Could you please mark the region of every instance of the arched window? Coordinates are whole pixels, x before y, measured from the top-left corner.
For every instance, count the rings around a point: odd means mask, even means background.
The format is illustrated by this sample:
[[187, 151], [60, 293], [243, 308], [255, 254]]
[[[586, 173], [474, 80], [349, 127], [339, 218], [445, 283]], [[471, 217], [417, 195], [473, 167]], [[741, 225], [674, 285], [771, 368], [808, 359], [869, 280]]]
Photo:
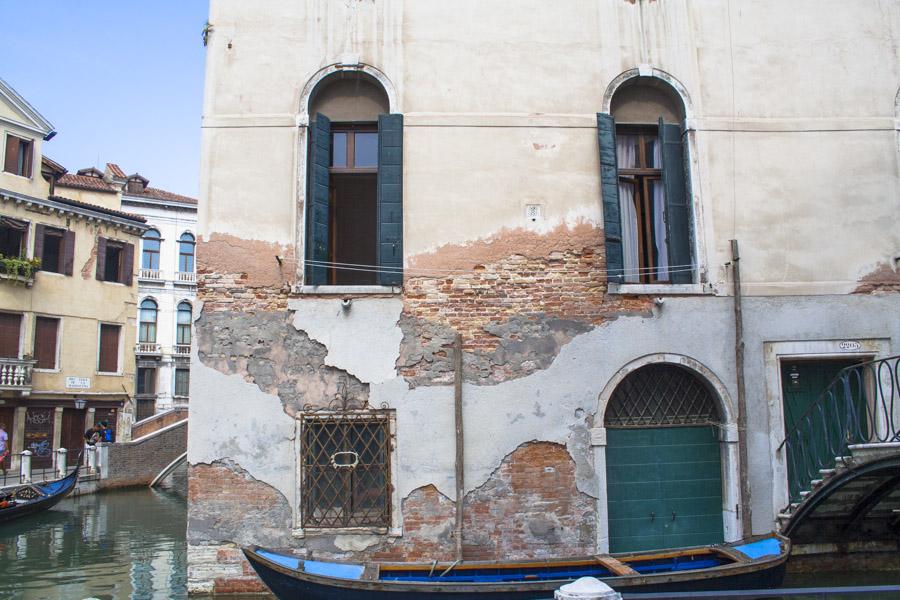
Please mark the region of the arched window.
[[140, 309], [139, 342], [144, 343], [155, 343], [156, 339], [158, 308], [157, 302], [149, 298], [141, 301]]
[[194, 272], [194, 261], [195, 239], [193, 235], [186, 232], [181, 235], [179, 241], [179, 272], [190, 273]]
[[390, 114], [387, 93], [373, 77], [361, 72], [347, 72], [333, 75], [323, 80], [310, 97], [309, 113], [312, 117], [308, 158], [309, 179], [307, 214], [306, 282], [315, 285], [400, 285], [402, 281], [402, 115]]
[[177, 321], [176, 344], [181, 345], [191, 345], [191, 334], [192, 306], [187, 302], [180, 302], [177, 308]]
[[159, 270], [161, 236], [158, 231], [151, 229], [144, 233], [142, 243], [142, 259], [141, 268], [149, 270]]
[[676, 284], [692, 283], [696, 269], [693, 250], [691, 194], [687, 173], [684, 128], [684, 105], [679, 95], [668, 83], [653, 77], [634, 77], [621, 85], [612, 97], [610, 114], [598, 114], [602, 185], [609, 280], [617, 283]]

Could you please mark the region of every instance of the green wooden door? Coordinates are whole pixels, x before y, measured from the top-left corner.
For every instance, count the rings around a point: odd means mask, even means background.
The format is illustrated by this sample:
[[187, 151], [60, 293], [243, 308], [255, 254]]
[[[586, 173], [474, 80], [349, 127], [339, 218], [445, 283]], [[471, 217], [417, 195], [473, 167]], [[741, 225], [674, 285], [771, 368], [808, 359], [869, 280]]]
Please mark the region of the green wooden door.
[[[827, 361], [782, 361], [781, 369], [785, 434], [789, 434], [843, 368], [860, 362], [852, 360], [831, 360]], [[803, 449], [806, 453], [812, 452], [816, 455], [803, 457], [812, 464], [831, 464], [835, 456], [829, 456], [830, 450], [825, 438], [829, 438], [832, 446], [839, 445], [842, 439], [842, 424], [847, 420], [842, 389], [836, 398], [827, 402], [821, 413], [816, 412], [805, 426], [808, 431], [804, 437], [805, 441], [813, 438], [814, 443], [807, 443]], [[794, 464], [788, 463], [791, 498], [795, 498], [799, 492], [808, 482], [798, 482], [793, 475]], [[854, 397], [853, 401], [858, 405], [856, 410], [859, 426], [864, 427], [865, 415], [862, 398]]]
[[721, 462], [717, 429], [712, 426], [607, 429], [607, 476], [608, 516], [611, 553], [720, 543], [724, 540], [722, 502]]

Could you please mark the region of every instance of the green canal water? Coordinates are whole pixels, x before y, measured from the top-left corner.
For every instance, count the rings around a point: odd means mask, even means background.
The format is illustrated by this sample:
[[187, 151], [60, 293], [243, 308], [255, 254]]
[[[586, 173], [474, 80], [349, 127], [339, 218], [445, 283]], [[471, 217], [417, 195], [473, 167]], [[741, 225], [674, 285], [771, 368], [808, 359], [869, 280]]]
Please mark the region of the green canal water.
[[[66, 499], [52, 510], [12, 523], [0, 525], [0, 600], [82, 600], [89, 597], [104, 600], [186, 600], [186, 514], [185, 483], [182, 476], [174, 478], [174, 484], [159, 490], [142, 489], [102, 493]], [[881, 572], [857, 573], [828, 572], [810, 575], [791, 575], [785, 583], [785, 587], [900, 584], [900, 573]], [[828, 599], [844, 598], [839, 595], [828, 595]]]

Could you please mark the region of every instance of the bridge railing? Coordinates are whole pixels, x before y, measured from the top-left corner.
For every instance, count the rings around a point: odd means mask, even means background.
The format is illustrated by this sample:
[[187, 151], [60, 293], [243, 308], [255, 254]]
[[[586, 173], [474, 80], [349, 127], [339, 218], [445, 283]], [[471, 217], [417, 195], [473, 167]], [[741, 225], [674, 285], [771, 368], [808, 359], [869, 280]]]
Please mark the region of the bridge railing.
[[822, 477], [820, 471], [834, 468], [840, 458], [849, 455], [849, 447], [858, 444], [879, 444], [900, 442], [900, 355], [853, 365], [841, 370], [798, 420], [779, 446], [777, 451], [785, 453], [788, 471], [790, 496], [792, 503], [800, 500], [802, 491], [811, 489], [813, 481]]

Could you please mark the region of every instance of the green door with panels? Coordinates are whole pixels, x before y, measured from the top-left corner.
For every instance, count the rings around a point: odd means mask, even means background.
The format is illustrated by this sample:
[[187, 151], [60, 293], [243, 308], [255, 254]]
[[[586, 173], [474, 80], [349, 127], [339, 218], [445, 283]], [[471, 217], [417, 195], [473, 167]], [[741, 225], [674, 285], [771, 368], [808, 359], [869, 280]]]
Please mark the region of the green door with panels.
[[606, 461], [609, 541], [611, 553], [720, 543], [724, 540], [721, 460], [718, 404], [707, 383], [697, 375], [679, 365], [660, 364], [645, 366], [626, 377], [611, 397], [605, 417], [607, 432]]

